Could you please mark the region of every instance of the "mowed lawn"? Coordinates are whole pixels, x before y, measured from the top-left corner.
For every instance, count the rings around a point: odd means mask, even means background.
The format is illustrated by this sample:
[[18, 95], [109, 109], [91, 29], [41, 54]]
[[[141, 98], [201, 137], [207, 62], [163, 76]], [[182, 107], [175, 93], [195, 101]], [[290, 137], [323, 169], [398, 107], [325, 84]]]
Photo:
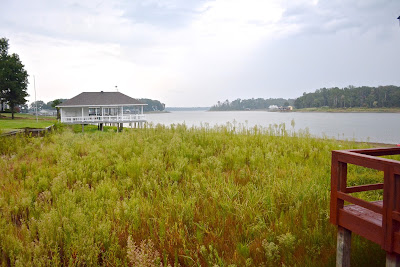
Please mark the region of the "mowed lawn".
[[11, 118], [11, 114], [9, 113], [1, 113], [0, 116], [0, 132], [7, 132], [19, 129], [26, 128], [44, 128], [50, 126], [56, 122], [56, 118], [54, 117], [45, 117], [39, 116], [37, 122], [35, 116], [28, 114], [22, 114], [20, 113], [14, 114], [14, 119]]

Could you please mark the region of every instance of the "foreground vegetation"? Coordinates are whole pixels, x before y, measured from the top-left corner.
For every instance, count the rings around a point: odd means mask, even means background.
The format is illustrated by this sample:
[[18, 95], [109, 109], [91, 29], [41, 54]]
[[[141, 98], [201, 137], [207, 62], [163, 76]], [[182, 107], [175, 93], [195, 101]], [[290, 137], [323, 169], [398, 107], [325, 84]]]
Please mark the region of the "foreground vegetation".
[[[303, 266], [335, 266], [336, 230], [329, 222], [330, 174], [330, 150], [363, 147], [367, 145], [311, 138], [307, 132], [295, 133], [285, 130], [285, 125], [248, 129], [236, 124], [221, 127], [188, 128], [183, 125], [165, 127], [160, 125], [143, 129], [126, 129], [121, 134], [113, 131], [77, 133], [68, 128], [41, 138], [12, 137], [0, 139], [0, 265], [38, 266], [46, 265], [167, 266]], [[354, 235], [352, 251], [352, 266], [375, 266], [384, 263], [384, 253], [379, 247]], [[382, 179], [381, 174], [364, 169], [350, 168], [349, 183], [354, 184], [372, 183]], [[382, 199], [382, 191], [377, 193], [360, 195], [366, 199]]]

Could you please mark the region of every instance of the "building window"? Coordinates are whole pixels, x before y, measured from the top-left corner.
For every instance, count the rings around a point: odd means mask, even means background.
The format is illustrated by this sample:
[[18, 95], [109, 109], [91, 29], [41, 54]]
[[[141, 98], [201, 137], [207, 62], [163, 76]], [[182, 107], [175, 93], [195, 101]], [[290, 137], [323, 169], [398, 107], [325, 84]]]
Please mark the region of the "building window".
[[101, 116], [101, 108], [89, 108], [89, 116]]
[[107, 116], [114, 116], [118, 115], [118, 108], [104, 108], [104, 115]]

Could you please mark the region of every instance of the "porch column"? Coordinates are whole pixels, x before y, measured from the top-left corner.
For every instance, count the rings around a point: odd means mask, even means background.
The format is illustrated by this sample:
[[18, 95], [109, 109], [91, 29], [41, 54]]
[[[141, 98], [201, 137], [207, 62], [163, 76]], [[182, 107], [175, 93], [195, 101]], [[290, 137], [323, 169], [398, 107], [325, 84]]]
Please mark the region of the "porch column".
[[141, 113], [143, 116], [143, 104], [141, 107]]
[[82, 106], [82, 123], [84, 120], [84, 108]]
[[59, 108], [60, 116], [60, 122], [63, 122], [63, 115], [62, 108]]

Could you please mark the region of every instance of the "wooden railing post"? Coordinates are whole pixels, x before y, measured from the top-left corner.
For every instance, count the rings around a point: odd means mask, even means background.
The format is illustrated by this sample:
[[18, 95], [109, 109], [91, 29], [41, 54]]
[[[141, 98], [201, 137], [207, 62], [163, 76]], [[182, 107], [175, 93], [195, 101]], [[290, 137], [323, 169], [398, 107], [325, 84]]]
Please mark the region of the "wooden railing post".
[[384, 182], [383, 201], [383, 205], [382, 226], [384, 235], [383, 238], [383, 249], [390, 253], [393, 251], [393, 224], [392, 213], [394, 210], [395, 198], [395, 189], [394, 185], [395, 185], [394, 177], [393, 168], [387, 166], [384, 171]]
[[332, 153], [331, 174], [331, 190], [330, 219], [331, 223], [338, 225], [338, 217], [339, 209], [342, 209], [344, 205], [344, 201], [338, 198], [338, 191], [346, 192], [347, 178], [347, 163], [339, 162], [337, 155], [334, 150]]
[[384, 211], [382, 224], [384, 232], [384, 245], [385, 245], [384, 249], [387, 251], [386, 256], [386, 267], [400, 267], [400, 255], [393, 252], [394, 233], [399, 231], [399, 222], [393, 219], [393, 211], [400, 211], [400, 175], [394, 173], [393, 168], [388, 168], [385, 170], [384, 193]]
[[394, 174], [394, 190], [395, 194], [394, 205], [394, 210], [396, 211], [400, 211], [400, 175], [396, 174]]
[[395, 253], [391, 253], [387, 252], [386, 255], [386, 267], [400, 267], [400, 257], [399, 255]]
[[338, 187], [339, 191], [344, 192], [346, 192], [347, 182], [347, 163], [339, 162], [339, 168], [338, 172], [339, 176], [339, 183]]
[[331, 223], [337, 225], [338, 223], [338, 207], [337, 209], [338, 203], [337, 193], [338, 189], [338, 162], [337, 155], [334, 150], [333, 152], [332, 150], [331, 170], [331, 189], [330, 210], [330, 219]]
[[351, 242], [351, 231], [340, 226], [338, 226], [337, 239], [337, 249], [336, 266], [339, 267], [350, 267], [350, 262]]

